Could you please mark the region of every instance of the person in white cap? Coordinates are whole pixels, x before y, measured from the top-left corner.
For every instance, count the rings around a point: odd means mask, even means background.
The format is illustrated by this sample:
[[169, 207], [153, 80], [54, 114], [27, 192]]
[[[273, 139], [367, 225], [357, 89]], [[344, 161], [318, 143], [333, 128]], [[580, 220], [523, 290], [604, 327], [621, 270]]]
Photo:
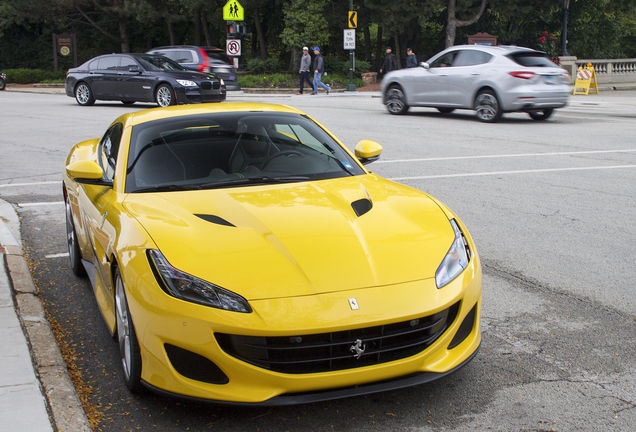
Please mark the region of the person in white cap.
[[311, 57], [308, 50], [307, 46], [303, 46], [303, 52], [300, 63], [299, 76], [300, 74], [300, 89], [297, 95], [303, 95], [304, 83], [306, 81], [309, 87], [313, 89], [313, 84], [309, 77], [310, 68], [311, 64]]

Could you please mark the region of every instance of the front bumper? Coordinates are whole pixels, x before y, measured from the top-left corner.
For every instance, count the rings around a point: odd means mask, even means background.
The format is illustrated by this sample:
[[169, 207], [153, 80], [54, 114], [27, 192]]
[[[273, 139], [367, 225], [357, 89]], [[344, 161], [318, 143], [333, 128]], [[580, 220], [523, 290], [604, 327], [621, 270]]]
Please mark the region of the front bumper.
[[[253, 313], [246, 314], [223, 311], [178, 300], [166, 294], [158, 287], [148, 263], [138, 262], [124, 269], [124, 282], [129, 293], [129, 305], [138, 337], [142, 358], [142, 379], [145, 385], [155, 391], [194, 399], [239, 404], [283, 405], [338, 398], [419, 384], [441, 377], [463, 366], [474, 356], [480, 345], [481, 267], [476, 254], [467, 269], [456, 279], [442, 289], [437, 289], [432, 279], [406, 283], [388, 287], [377, 287], [303, 297], [252, 301]], [[219, 333], [261, 337], [293, 337], [387, 325], [437, 313], [458, 304], [456, 317], [444, 332], [427, 348], [417, 354], [390, 362], [318, 373], [280, 373], [238, 359], [221, 348], [215, 335]], [[167, 353], [166, 346], [176, 347], [192, 354], [190, 358], [203, 358], [212, 363], [228, 380], [219, 379], [217, 384], [186, 377], [188, 364], [173, 364], [174, 358]], [[359, 310], [351, 310], [348, 300], [354, 297], [361, 306]], [[143, 253], [137, 259], [146, 260]]]
[[175, 92], [177, 100], [177, 104], [190, 104], [199, 103], [218, 102], [226, 99], [226, 87], [221, 85], [219, 89], [214, 89], [204, 90], [199, 87], [185, 87], [175, 88]]

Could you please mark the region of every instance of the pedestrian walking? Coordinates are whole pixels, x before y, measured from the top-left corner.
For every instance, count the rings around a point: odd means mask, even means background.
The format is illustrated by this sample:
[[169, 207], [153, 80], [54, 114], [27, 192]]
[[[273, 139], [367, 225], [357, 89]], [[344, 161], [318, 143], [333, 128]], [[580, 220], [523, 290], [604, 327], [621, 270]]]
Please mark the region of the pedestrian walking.
[[380, 72], [385, 74], [394, 70], [398, 69], [396, 56], [392, 52], [392, 48], [387, 46], [385, 50], [386, 54], [382, 68], [381, 67]]
[[301, 58], [299, 71], [300, 81], [300, 89], [297, 95], [302, 95], [304, 88], [304, 82], [306, 81], [309, 87], [313, 89], [313, 84], [309, 77], [309, 75], [311, 64], [311, 57], [308, 51], [308, 47], [304, 46], [303, 49], [303, 53]]
[[407, 48], [407, 52], [406, 65], [407, 68], [412, 68], [417, 67], [417, 61], [416, 56], [411, 49], [412, 48]]
[[313, 65], [314, 74], [313, 85], [313, 91], [312, 95], [316, 95], [318, 90], [318, 86], [319, 86], [326, 90], [327, 95], [329, 94], [330, 90], [328, 86], [321, 82], [321, 77], [324, 72], [324, 60], [320, 52], [320, 47], [316, 46], [312, 49], [315, 55]]

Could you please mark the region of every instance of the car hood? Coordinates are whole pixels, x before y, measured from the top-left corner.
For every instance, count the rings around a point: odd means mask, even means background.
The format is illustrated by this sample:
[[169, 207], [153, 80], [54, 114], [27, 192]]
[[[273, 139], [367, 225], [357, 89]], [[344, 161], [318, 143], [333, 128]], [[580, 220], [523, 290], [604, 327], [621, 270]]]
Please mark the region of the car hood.
[[[167, 259], [174, 267], [237, 293], [249, 300], [291, 297], [395, 284], [434, 277], [436, 270], [450, 247], [454, 237], [448, 218], [437, 203], [424, 193], [371, 175], [310, 182], [197, 191], [130, 194], [125, 201], [125, 208], [138, 220]], [[352, 206], [354, 202], [363, 203], [358, 207], [359, 217]]]
[[[151, 72], [151, 73], [159, 75], [163, 77], [170, 77], [174, 79], [182, 79], [202, 81], [206, 80], [210, 80], [211, 77], [209, 75], [194, 71], [164, 71], [160, 72]], [[211, 78], [214, 79], [214, 77]]]

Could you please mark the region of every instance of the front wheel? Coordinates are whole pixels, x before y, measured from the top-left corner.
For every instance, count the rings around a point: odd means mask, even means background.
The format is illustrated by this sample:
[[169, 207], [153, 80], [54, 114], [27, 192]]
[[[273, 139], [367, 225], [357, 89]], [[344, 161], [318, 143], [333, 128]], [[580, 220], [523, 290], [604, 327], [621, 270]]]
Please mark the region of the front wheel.
[[94, 104], [95, 100], [90, 87], [87, 83], [82, 82], [77, 85], [75, 89], [75, 97], [78, 104], [82, 106], [89, 106]]
[[71, 206], [68, 195], [65, 200], [66, 225], [67, 239], [67, 243], [71, 265], [71, 269], [76, 276], [85, 276], [86, 272], [81, 261], [81, 254], [74, 225]]
[[175, 100], [174, 93], [172, 89], [169, 85], [163, 84], [157, 88], [156, 95], [156, 100], [157, 104], [161, 107], [165, 107], [170, 106], [175, 104]]
[[387, 109], [391, 114], [396, 115], [400, 115], [405, 113], [408, 111], [409, 107], [406, 102], [405, 96], [401, 88], [397, 85], [393, 85], [388, 88], [386, 95], [386, 105]]
[[496, 122], [502, 117], [503, 112], [495, 93], [491, 90], [482, 90], [476, 97], [474, 106], [478, 119], [484, 122]]
[[553, 113], [553, 109], [547, 109], [540, 111], [528, 112], [529, 116], [534, 120], [540, 121], [548, 119], [552, 114]]
[[143, 387], [141, 383], [141, 375], [142, 365], [140, 351], [131, 315], [129, 310], [125, 291], [121, 275], [119, 268], [117, 268], [114, 275], [115, 287], [116, 327], [116, 332], [125, 383], [130, 392], [137, 393], [143, 391]]
[[0, 91], [4, 90], [6, 86], [5, 80], [4, 79], [0, 79]]

